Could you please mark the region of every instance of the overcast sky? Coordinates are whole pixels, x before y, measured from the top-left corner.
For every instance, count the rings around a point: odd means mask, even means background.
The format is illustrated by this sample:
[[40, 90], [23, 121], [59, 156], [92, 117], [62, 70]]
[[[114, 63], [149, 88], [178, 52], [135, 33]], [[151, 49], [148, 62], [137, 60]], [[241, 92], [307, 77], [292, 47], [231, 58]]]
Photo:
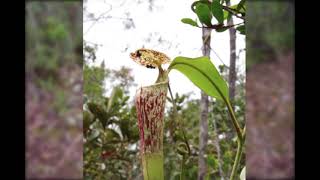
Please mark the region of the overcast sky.
[[[83, 31], [84, 35], [84, 40], [90, 43], [95, 43], [100, 44], [97, 53], [97, 64], [104, 60], [107, 67], [111, 69], [118, 69], [123, 65], [132, 68], [134, 77], [138, 87], [152, 84], [157, 78], [157, 70], [152, 69], [148, 69], [137, 64], [129, 58], [129, 53], [143, 47], [156, 50], [165, 53], [172, 59], [177, 56], [196, 57], [202, 56], [201, 45], [202, 47], [202, 29], [183, 24], [180, 20], [187, 17], [195, 20], [196, 16], [191, 10], [190, 6], [194, 0], [154, 0], [152, 11], [149, 8], [149, 1], [145, 0], [89, 0], [86, 4], [87, 11], [94, 14], [95, 18], [104, 13], [104, 17], [111, 17], [94, 23], [94, 21], [85, 21], [88, 18], [84, 17]], [[185, 76], [174, 70], [169, 73], [169, 78], [173, 93], [177, 92], [182, 93], [194, 92], [192, 98], [200, 98], [200, 90], [195, 87]], [[217, 33], [213, 31], [211, 39], [211, 46], [225, 64], [229, 66], [229, 32]], [[245, 36], [241, 35], [237, 32], [237, 56], [240, 49], [245, 49]], [[242, 72], [245, 72], [245, 53], [241, 52], [237, 62]], [[216, 67], [222, 63], [214, 52], [211, 50], [211, 58], [212, 62]], [[134, 26], [125, 30], [126, 23], [130, 25], [131, 21], [126, 21], [125, 18], [132, 18]], [[240, 0], [231, 0], [231, 5], [236, 4]], [[130, 90], [132, 97], [135, 93], [135, 88]], [[234, 17], [235, 24], [242, 21]]]

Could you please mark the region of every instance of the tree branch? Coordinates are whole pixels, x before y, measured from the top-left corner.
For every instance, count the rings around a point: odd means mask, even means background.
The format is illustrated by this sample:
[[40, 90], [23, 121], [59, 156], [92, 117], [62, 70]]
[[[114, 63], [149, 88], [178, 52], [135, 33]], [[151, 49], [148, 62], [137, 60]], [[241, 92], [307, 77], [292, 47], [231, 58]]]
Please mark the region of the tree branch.
[[226, 26], [223, 26], [223, 24], [216, 24], [208, 27], [202, 26], [197, 26], [195, 27], [201, 28], [212, 29], [216, 29], [229, 28], [242, 24], [244, 24], [244, 22], [242, 22], [240, 23], [234, 24]]
[[235, 16], [241, 19], [245, 20], [245, 17], [237, 15], [240, 14], [245, 14], [235, 9], [233, 9], [227, 6], [222, 6], [222, 8], [230, 13]]

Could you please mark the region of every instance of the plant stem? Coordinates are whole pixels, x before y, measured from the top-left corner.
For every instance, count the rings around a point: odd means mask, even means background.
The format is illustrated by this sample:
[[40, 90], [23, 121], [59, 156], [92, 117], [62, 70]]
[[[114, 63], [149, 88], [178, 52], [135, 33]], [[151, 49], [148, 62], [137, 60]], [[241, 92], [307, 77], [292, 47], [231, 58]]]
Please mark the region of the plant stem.
[[181, 163], [181, 169], [180, 180], [184, 180], [183, 172], [185, 160], [185, 156], [183, 155]]
[[231, 119], [237, 133], [238, 138], [241, 142], [242, 140], [242, 131], [238, 122], [236, 118], [233, 110], [229, 101], [227, 100], [225, 100], [226, 106], [227, 104], [228, 111], [231, 117]]
[[237, 150], [235, 159], [232, 170], [230, 177], [230, 180], [234, 180], [238, 166], [240, 162], [241, 157], [243, 149], [243, 147], [245, 136], [245, 126], [243, 130], [241, 130], [241, 129], [236, 118], [233, 110], [229, 101], [225, 100], [225, 102], [226, 104], [230, 115], [234, 126], [236, 130], [238, 138], [237, 141]]
[[244, 142], [244, 140], [246, 135], [246, 126], [244, 126], [242, 134], [242, 138]]
[[238, 140], [238, 146], [235, 160], [232, 170], [230, 177], [230, 180], [234, 180], [237, 170], [238, 166], [239, 165], [242, 154], [243, 147], [244, 141], [242, 141]]

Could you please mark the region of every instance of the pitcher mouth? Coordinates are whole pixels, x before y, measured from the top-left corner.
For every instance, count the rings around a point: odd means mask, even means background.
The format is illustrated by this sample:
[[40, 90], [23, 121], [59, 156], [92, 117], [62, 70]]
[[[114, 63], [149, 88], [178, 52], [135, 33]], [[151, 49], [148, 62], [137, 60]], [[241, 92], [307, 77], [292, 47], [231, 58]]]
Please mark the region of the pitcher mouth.
[[169, 80], [167, 80], [165, 81], [156, 83], [144, 86], [142, 86], [136, 90], [136, 94], [139, 90], [140, 91], [141, 88], [145, 89], [152, 88], [159, 86], [162, 86], [166, 84], [169, 84]]

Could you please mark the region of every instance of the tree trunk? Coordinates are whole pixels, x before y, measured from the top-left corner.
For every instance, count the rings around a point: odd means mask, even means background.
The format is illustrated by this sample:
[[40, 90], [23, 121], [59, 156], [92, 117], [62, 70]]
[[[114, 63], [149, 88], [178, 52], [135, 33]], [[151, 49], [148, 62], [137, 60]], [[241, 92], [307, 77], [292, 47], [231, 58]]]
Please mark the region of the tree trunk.
[[[235, 96], [235, 91], [236, 75], [236, 31], [234, 27], [232, 27], [229, 29], [230, 43], [230, 58], [229, 63], [230, 61], [229, 76], [229, 97], [231, 102], [234, 100]], [[230, 25], [234, 24], [232, 16], [228, 21], [228, 25]], [[230, 1], [227, 1], [225, 5], [230, 6]]]
[[[199, 166], [198, 175], [198, 180], [203, 180], [206, 174], [207, 170], [206, 164], [206, 160], [204, 156], [206, 147], [207, 146], [208, 136], [208, 97], [202, 90], [201, 93], [200, 109], [201, 113], [200, 120], [199, 143], [199, 151], [198, 168]], [[213, 30], [204, 28], [202, 30], [202, 35], [203, 43], [202, 52], [204, 56], [206, 56], [210, 57], [210, 52], [211, 32]]]

